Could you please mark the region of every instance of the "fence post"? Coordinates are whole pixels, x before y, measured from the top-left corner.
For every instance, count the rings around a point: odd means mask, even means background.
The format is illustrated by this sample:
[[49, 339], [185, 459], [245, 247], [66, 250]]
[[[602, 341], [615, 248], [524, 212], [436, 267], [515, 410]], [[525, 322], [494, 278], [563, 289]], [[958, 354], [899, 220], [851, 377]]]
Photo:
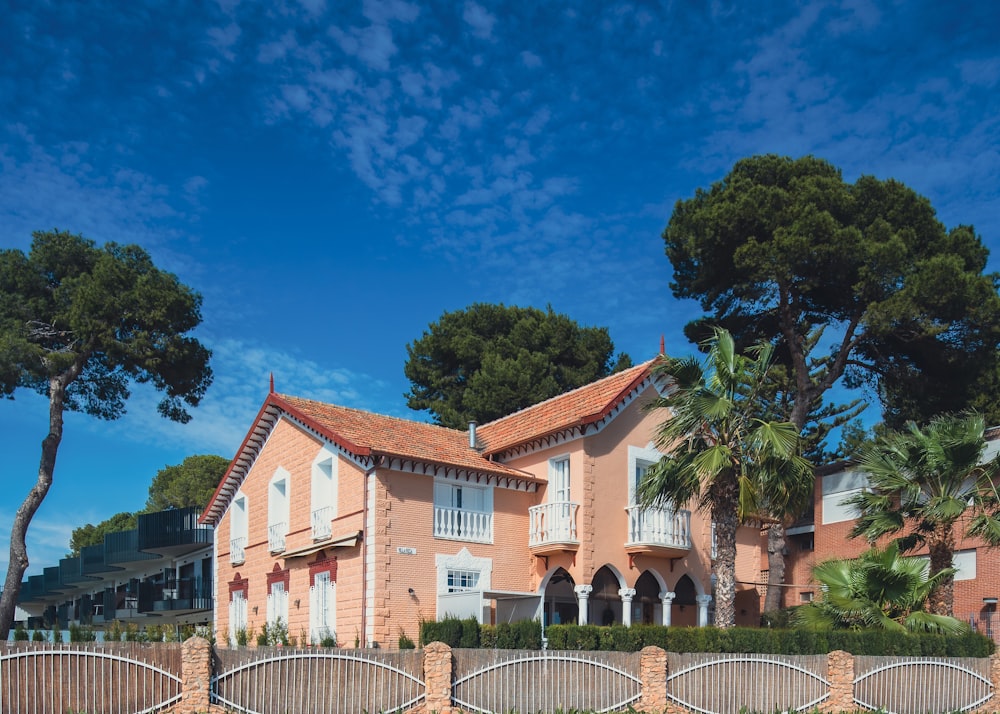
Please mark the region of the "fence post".
[[451, 688], [453, 669], [452, 648], [446, 644], [439, 642], [432, 642], [424, 647], [424, 660], [425, 702], [424, 711], [439, 714], [450, 714], [453, 710], [451, 704]]
[[641, 712], [663, 712], [667, 706], [666, 690], [667, 686], [667, 653], [661, 648], [654, 646], [647, 646], [640, 651], [640, 667], [641, 695], [636, 707]]
[[206, 639], [196, 636], [188, 639], [182, 644], [181, 683], [182, 694], [180, 701], [171, 711], [175, 714], [196, 714], [211, 712], [223, 712], [222, 708], [210, 705], [210, 693], [213, 662], [211, 643]]
[[828, 653], [828, 666], [827, 677], [830, 683], [830, 697], [819, 707], [822, 712], [837, 712], [854, 711], [856, 708], [854, 700], [854, 656], [846, 651], [836, 650]]
[[977, 711], [984, 712], [993, 712], [997, 711], [997, 700], [1000, 695], [1000, 653], [996, 653], [990, 656], [990, 678], [993, 688], [993, 694], [992, 698], [983, 704]]

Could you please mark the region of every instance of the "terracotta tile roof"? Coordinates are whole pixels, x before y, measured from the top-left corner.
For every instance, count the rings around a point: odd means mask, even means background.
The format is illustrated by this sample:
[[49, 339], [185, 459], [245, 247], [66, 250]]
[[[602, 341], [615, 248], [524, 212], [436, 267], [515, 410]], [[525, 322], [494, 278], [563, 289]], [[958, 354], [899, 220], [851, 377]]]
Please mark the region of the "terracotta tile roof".
[[654, 359], [545, 401], [478, 427], [477, 434], [480, 443], [484, 445], [486, 454], [494, 454], [563, 429], [597, 422], [606, 416], [639, 384], [649, 375], [656, 359]]
[[426, 423], [412, 421], [276, 393], [273, 398], [293, 415], [302, 417], [343, 447], [362, 456], [379, 455], [457, 467], [482, 472], [530, 480], [535, 480], [525, 473], [489, 460], [470, 446], [467, 432]]

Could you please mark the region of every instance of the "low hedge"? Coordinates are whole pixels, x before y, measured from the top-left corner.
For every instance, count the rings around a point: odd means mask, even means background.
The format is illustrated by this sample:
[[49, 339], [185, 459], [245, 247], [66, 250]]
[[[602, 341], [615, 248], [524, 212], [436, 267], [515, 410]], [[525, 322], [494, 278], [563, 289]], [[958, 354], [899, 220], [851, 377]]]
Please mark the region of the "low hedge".
[[651, 644], [672, 652], [757, 653], [768, 654], [824, 654], [837, 649], [860, 655], [987, 657], [994, 653], [995, 646], [992, 640], [978, 633], [956, 636], [901, 633], [882, 631], [838, 631], [818, 632], [796, 629], [666, 627], [651, 625], [616, 626], [604, 627], [585, 625], [553, 625], [545, 629], [549, 649], [637, 651]]
[[[548, 626], [545, 630], [549, 650], [572, 650], [638, 651], [647, 646], [656, 646], [670, 652], [748, 653], [773, 654], [824, 654], [837, 649], [857, 655], [987, 657], [995, 652], [993, 640], [977, 633], [955, 636], [901, 633], [884, 631], [837, 631], [817, 632], [799, 629], [665, 627], [656, 625], [608, 626], [561, 624]], [[463, 620], [448, 618], [439, 622], [427, 621], [421, 623], [420, 636], [421, 646], [436, 640], [458, 648], [541, 649], [541, 627], [538, 620], [480, 626], [473, 617]]]

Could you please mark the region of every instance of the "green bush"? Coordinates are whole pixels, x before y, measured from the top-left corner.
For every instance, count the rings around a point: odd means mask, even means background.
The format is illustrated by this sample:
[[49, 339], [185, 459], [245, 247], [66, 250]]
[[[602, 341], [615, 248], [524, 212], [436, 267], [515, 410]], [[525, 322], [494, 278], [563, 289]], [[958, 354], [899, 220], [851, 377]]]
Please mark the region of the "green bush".
[[[977, 633], [955, 636], [882, 631], [811, 631], [802, 629], [685, 627], [665, 627], [656, 625], [608, 626], [562, 624], [548, 626], [545, 630], [548, 648], [555, 650], [591, 650], [638, 651], [647, 646], [656, 646], [671, 652], [789, 654], [825, 654], [834, 650], [843, 650], [855, 655], [989, 657], [996, 648], [991, 639]], [[447, 618], [441, 621], [423, 621], [420, 630], [421, 647], [436, 640], [454, 647], [481, 647], [501, 649], [541, 649], [541, 627], [539, 621], [525, 621], [478, 626], [473, 619]]]
[[400, 650], [409, 649], [415, 649], [416, 647], [414, 642], [404, 631], [400, 630], [400, 633], [398, 639], [398, 647]]
[[432, 621], [426, 620], [421, 622], [419, 639], [422, 646], [435, 641], [443, 642], [454, 648], [478, 648], [480, 644], [480, 625], [474, 617], [461, 620], [456, 617], [447, 617], [439, 621]]
[[82, 626], [75, 623], [70, 623], [68, 628], [69, 632], [69, 641], [73, 643], [82, 642], [91, 642], [96, 641], [96, 633], [92, 627], [88, 626]]
[[18, 623], [14, 630], [13, 637], [14, 641], [25, 641], [29, 640], [29, 634], [22, 623]]

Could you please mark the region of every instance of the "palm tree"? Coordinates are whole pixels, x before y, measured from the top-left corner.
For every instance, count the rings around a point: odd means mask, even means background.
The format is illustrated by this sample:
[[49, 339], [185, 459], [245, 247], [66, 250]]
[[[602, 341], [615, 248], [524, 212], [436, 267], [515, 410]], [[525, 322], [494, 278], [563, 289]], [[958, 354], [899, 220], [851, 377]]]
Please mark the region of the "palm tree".
[[709, 511], [715, 525], [716, 555], [714, 566], [717, 627], [734, 626], [736, 532], [740, 524], [811, 496], [813, 485], [811, 465], [798, 454], [799, 432], [791, 423], [768, 421], [760, 417], [762, 398], [772, 354], [771, 345], [761, 344], [740, 355], [729, 332], [718, 328], [706, 343], [707, 355], [704, 367], [696, 358], [665, 359], [657, 369], [671, 381], [667, 394], [650, 404], [651, 409], [668, 409], [672, 414], [657, 428], [656, 443], [666, 455], [648, 470], [637, 492], [644, 505], [671, 505], [675, 508], [696, 500], [701, 509]]
[[946, 569], [930, 576], [922, 559], [901, 557], [898, 543], [893, 541], [883, 550], [873, 548], [856, 559], [834, 559], [817, 564], [813, 569], [814, 578], [820, 582], [822, 589], [821, 600], [796, 608], [793, 621], [796, 625], [819, 630], [842, 629], [878, 629], [902, 631], [959, 634], [968, 630], [966, 624], [952, 617], [926, 612], [922, 609], [931, 591], [954, 573], [954, 569]]
[[[869, 488], [845, 501], [861, 513], [851, 533], [852, 537], [865, 536], [871, 543], [886, 535], [902, 534], [897, 540], [903, 552], [925, 545], [928, 551], [930, 577], [951, 570], [959, 520], [967, 520], [966, 536], [981, 536], [990, 546], [1000, 545], [1000, 522], [995, 478], [1000, 472], [1000, 459], [981, 464], [986, 445], [984, 420], [979, 414], [937, 416], [923, 429], [911, 423], [906, 431], [891, 433], [866, 446], [862, 451], [857, 466], [868, 475]], [[930, 611], [941, 615], [953, 615], [953, 573], [936, 580], [930, 595]]]

